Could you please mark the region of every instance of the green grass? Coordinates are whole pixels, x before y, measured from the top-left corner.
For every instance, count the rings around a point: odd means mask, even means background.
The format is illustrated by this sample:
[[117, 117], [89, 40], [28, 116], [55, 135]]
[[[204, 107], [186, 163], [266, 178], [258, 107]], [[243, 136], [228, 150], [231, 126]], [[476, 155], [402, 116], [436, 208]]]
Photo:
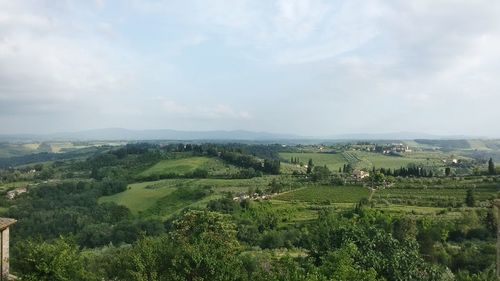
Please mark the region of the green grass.
[[333, 203], [355, 203], [363, 198], [367, 198], [371, 192], [368, 189], [360, 186], [344, 186], [340, 187], [322, 186], [316, 186], [314, 187], [308, 187], [299, 189], [278, 195], [274, 198], [278, 200], [293, 201], [291, 200], [306, 202], [320, 202], [327, 201]]
[[[211, 200], [222, 197], [224, 192], [245, 192], [251, 187], [265, 189], [273, 177], [273, 176], [249, 179], [171, 179], [130, 184], [127, 190], [123, 192], [109, 196], [104, 196], [99, 199], [99, 203], [112, 202], [125, 206], [131, 210], [133, 214], [138, 214], [156, 207], [156, 212], [148, 212], [164, 216], [168, 216], [188, 206], [193, 207], [202, 207]], [[208, 187], [213, 189], [214, 193], [199, 200], [181, 200], [171, 194], [178, 189], [187, 188]], [[145, 188], [149, 186], [155, 188]]]
[[8, 190], [21, 187], [25, 187], [29, 185], [32, 182], [26, 181], [18, 181], [20, 182], [16, 182], [8, 183], [0, 185], [0, 190]]
[[172, 174], [185, 175], [190, 173], [199, 168], [204, 169], [208, 171], [210, 175], [226, 175], [234, 173], [238, 171], [236, 167], [226, 164], [220, 159], [205, 157], [188, 157], [186, 158], [163, 160], [149, 168], [139, 174], [139, 177], [145, 177], [157, 175], [158, 176], [168, 174]]
[[286, 161], [290, 161], [292, 157], [300, 159], [298, 160], [304, 164], [307, 164], [309, 159], [312, 159], [314, 165], [318, 166], [322, 166], [326, 165], [330, 170], [334, 171], [338, 171], [343, 165], [349, 163], [342, 154], [317, 153], [280, 153], [281, 158]]
[[285, 217], [285, 221], [283, 223], [286, 225], [300, 222], [309, 221], [317, 219], [318, 215], [317, 210], [310, 208], [310, 205], [304, 202], [295, 202], [283, 200], [272, 199], [268, 201], [273, 211]]
[[384, 155], [379, 153], [367, 152], [356, 151], [352, 152], [357, 158], [363, 160], [356, 165], [357, 168], [372, 169], [373, 167], [380, 168], [385, 168], [396, 169], [407, 166], [410, 164], [419, 164], [423, 165], [427, 167], [437, 167], [443, 166], [441, 159], [441, 157], [448, 158], [442, 154], [436, 155], [438, 154], [424, 153], [416, 152], [406, 153], [402, 156], [392, 156]]
[[268, 186], [272, 179], [277, 176], [264, 176], [262, 177], [258, 177], [250, 179], [203, 179], [195, 180], [192, 184], [202, 185], [206, 185], [214, 187], [217, 192], [246, 192], [250, 187], [264, 189]]
[[[175, 191], [174, 186], [171, 181], [157, 181], [153, 182], [146, 182], [133, 184], [129, 185], [127, 190], [123, 192], [109, 196], [104, 196], [99, 199], [99, 203], [112, 202], [125, 206], [130, 209], [132, 213], [136, 214], [139, 212], [144, 211], [154, 206], [159, 199]], [[149, 186], [155, 188], [145, 188]]]
[[[280, 157], [285, 161], [290, 161], [291, 158], [299, 158], [300, 162], [306, 164], [310, 158], [316, 166], [322, 166], [326, 165], [331, 171], [337, 171], [345, 164], [349, 163], [357, 169], [365, 169], [370, 170], [374, 167], [379, 168], [385, 168], [396, 169], [407, 166], [410, 164], [419, 164], [428, 167], [443, 167], [443, 161], [441, 160], [450, 158], [452, 156], [441, 152], [416, 152], [406, 153], [401, 156], [391, 156], [373, 152], [357, 151], [344, 151], [346, 152], [333, 154], [325, 153], [280, 153]], [[291, 170], [286, 163], [283, 171], [291, 171]]]
[[280, 173], [283, 174], [291, 174], [295, 171], [300, 173], [304, 173], [306, 172], [306, 168], [303, 166], [298, 165], [285, 162], [281, 162], [280, 167]]
[[[224, 197], [223, 195], [218, 193], [213, 192], [213, 190], [197, 187], [179, 187], [173, 192], [163, 197], [156, 201], [155, 205], [151, 207], [142, 213], [140, 215], [161, 217], [167, 219], [179, 213], [186, 208], [197, 209], [201, 209], [205, 208], [208, 202]], [[202, 191], [202, 193], [194, 196], [192, 195], [197, 192]]]
[[[467, 189], [463, 188], [434, 188], [430, 189], [418, 188], [411, 188], [409, 189], [387, 189], [381, 190], [376, 193], [375, 197], [380, 198], [392, 198], [427, 199], [447, 198], [459, 200], [464, 200], [466, 195]], [[494, 187], [489, 188], [476, 188], [474, 191], [474, 195], [476, 199], [481, 201], [490, 199], [492, 196], [496, 196], [498, 189]]]
[[[415, 205], [424, 207], [433, 206], [445, 206], [440, 204], [451, 202], [460, 203], [464, 202], [467, 190], [466, 188], [438, 188], [426, 189], [422, 188], [394, 189], [390, 188], [381, 190], [375, 192], [373, 199], [379, 202], [384, 202], [380, 200], [387, 200], [393, 203], [400, 202], [412, 202], [408, 205]], [[369, 197], [370, 191], [366, 188], [359, 186], [344, 186], [340, 187], [322, 186], [313, 186], [299, 189], [283, 193], [275, 197], [276, 200], [306, 202], [321, 204], [355, 203], [364, 198]], [[474, 195], [477, 202], [485, 202], [491, 198], [496, 197], [498, 188], [494, 187], [481, 187], [475, 189]]]

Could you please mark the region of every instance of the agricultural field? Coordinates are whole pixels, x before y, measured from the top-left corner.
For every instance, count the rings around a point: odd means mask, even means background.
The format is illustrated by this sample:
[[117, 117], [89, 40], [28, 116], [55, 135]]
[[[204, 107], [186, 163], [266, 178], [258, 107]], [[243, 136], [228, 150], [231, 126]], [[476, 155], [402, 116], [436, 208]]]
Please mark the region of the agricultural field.
[[445, 155], [440, 154], [438, 155], [430, 153], [418, 153], [420, 152], [405, 153], [404, 156], [390, 156], [384, 155], [377, 153], [356, 151], [352, 152], [345, 152], [349, 154], [354, 154], [355, 157], [360, 160], [356, 165], [357, 168], [363, 169], [372, 169], [373, 167], [380, 168], [385, 168], [396, 169], [407, 166], [410, 164], [417, 164], [422, 165], [426, 167], [442, 167], [443, 165], [442, 158], [446, 159], [449, 158]]
[[281, 159], [285, 161], [289, 161], [293, 158], [298, 158], [300, 162], [306, 165], [309, 159], [312, 159], [314, 164], [318, 166], [322, 166], [326, 165], [329, 169], [334, 171], [338, 171], [343, 165], [348, 163], [347, 159], [343, 155], [339, 153], [334, 154], [332, 153], [280, 153]]
[[280, 173], [283, 174], [291, 174], [294, 172], [304, 173], [306, 172], [306, 168], [305, 166], [301, 166], [297, 164], [293, 164], [285, 162], [281, 162], [280, 167]]
[[32, 182], [26, 181], [17, 181], [19, 182], [14, 182], [10, 183], [0, 184], [0, 190], [4, 190], [4, 191], [13, 189], [21, 187], [25, 187], [29, 185]]
[[25, 155], [31, 153], [32, 153], [38, 149], [38, 145], [36, 144], [18, 144], [4, 143], [0, 143], [0, 158], [5, 158], [19, 156]]
[[17, 143], [0, 143], [0, 158], [18, 157], [26, 155], [46, 152], [53, 153], [62, 153], [70, 151], [74, 151], [85, 148], [94, 146], [109, 145], [120, 145], [123, 143], [117, 142], [113, 143], [101, 142], [97, 141], [93, 142], [80, 143], [67, 141], [63, 142], [59, 141], [41, 142]]
[[[225, 192], [231, 192], [235, 193], [242, 192], [247, 192], [249, 188], [259, 187], [265, 189], [273, 177], [259, 177], [261, 178], [243, 179], [171, 179], [130, 184], [126, 191], [109, 196], [104, 196], [99, 199], [100, 203], [111, 202], [128, 207], [135, 215], [152, 209], [156, 209], [151, 213], [167, 216], [172, 214], [186, 207], [203, 207], [211, 200], [222, 197]], [[184, 200], [178, 196], [180, 194], [171, 194], [178, 190], [188, 190], [192, 187], [197, 189], [210, 188], [213, 192], [208, 196], [194, 200]]]
[[[373, 198], [376, 202], [385, 203], [389, 209], [391, 205], [403, 204], [410, 206], [419, 206], [426, 207], [430, 206], [447, 207], [458, 207], [463, 205], [467, 190], [466, 188], [440, 188], [426, 189], [422, 188], [418, 189], [414, 188], [408, 189], [388, 188], [379, 190], [374, 193]], [[354, 203], [370, 196], [370, 189], [360, 186], [341, 186], [337, 187], [327, 186], [311, 186], [287, 192], [282, 193], [272, 199], [276, 200], [306, 202], [321, 204]], [[494, 186], [489, 187], [474, 188], [475, 199], [478, 201], [477, 206], [488, 205], [490, 200], [497, 197], [499, 189]], [[379, 206], [379, 208], [384, 208], [384, 206]]]
[[318, 217], [317, 209], [311, 208], [311, 205], [306, 202], [302, 202], [274, 199], [273, 199], [260, 204], [269, 204], [274, 212], [282, 215], [286, 220], [282, 221], [285, 225], [290, 224], [297, 223], [314, 220]]
[[163, 160], [152, 166], [139, 174], [139, 177], [162, 176], [160, 175], [170, 174], [185, 175], [191, 173], [197, 169], [202, 169], [207, 170], [210, 175], [226, 175], [238, 172], [238, 168], [231, 165], [225, 163], [219, 159], [206, 157], [185, 157], [187, 158], [173, 159]]
[[[317, 166], [321, 166], [325, 165], [332, 171], [337, 171], [345, 164], [351, 164], [354, 168], [361, 169], [383, 168], [396, 169], [412, 164], [417, 164], [435, 168], [439, 167], [443, 167], [443, 160], [450, 159], [451, 155], [445, 154], [441, 152], [417, 152], [407, 153], [401, 156], [394, 156], [384, 155], [379, 153], [359, 151], [345, 151], [341, 153], [280, 153], [280, 156], [283, 161], [290, 161], [291, 158], [298, 158], [302, 163], [307, 164], [308, 159], [312, 159], [314, 164]], [[467, 159], [464, 157], [455, 157], [459, 159]]]
[[322, 186], [314, 186], [310, 187], [307, 187], [284, 193], [280, 194], [272, 199], [287, 201], [316, 202], [321, 202], [342, 203], [355, 203], [364, 198], [367, 198], [370, 194], [369, 189], [361, 186], [344, 186], [340, 187]]
[[[376, 200], [384, 200], [388, 202], [399, 204], [427, 206], [438, 206], [445, 207], [458, 206], [462, 205], [465, 201], [467, 190], [466, 188], [439, 188], [427, 189], [423, 188], [417, 189], [411, 188], [413, 189], [385, 189], [376, 192], [373, 198]], [[499, 189], [495, 187], [482, 187], [474, 189], [474, 195], [477, 202], [476, 205], [481, 206], [489, 206], [489, 200], [496, 198]]]
[[78, 149], [86, 147], [87, 146], [76, 146], [71, 142], [58, 142], [56, 143], [52, 143], [48, 144], [50, 145], [51, 152], [56, 153], [60, 153], [73, 149]]
[[132, 213], [136, 214], [142, 211], [144, 211], [151, 207], [161, 198], [175, 191], [175, 185], [170, 181], [156, 181], [154, 182], [147, 182], [132, 184], [129, 185], [126, 191], [109, 196], [104, 196], [99, 199], [99, 203], [112, 202], [125, 206], [130, 209]]
[[468, 140], [469, 143], [472, 150], [491, 150], [491, 148], [482, 140]]

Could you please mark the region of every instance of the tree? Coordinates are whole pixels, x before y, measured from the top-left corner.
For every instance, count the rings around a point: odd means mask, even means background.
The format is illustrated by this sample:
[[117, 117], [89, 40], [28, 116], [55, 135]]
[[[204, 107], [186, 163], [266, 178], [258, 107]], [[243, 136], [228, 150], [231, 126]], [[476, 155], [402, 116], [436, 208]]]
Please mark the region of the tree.
[[379, 172], [377, 172], [370, 174], [370, 175], [367, 179], [367, 183], [369, 184], [372, 189], [377, 189], [386, 186], [387, 182], [385, 175]]
[[219, 213], [203, 211], [189, 211], [173, 224], [175, 229], [170, 236], [171, 241], [175, 247], [175, 254], [170, 261], [172, 270], [171, 277], [164, 280], [235, 280], [240, 279], [236, 276], [241, 272], [241, 263], [237, 256], [239, 249], [239, 243], [236, 237], [236, 228], [234, 224], [229, 221], [227, 217]]
[[324, 275], [334, 277], [332, 280], [361, 281], [366, 281], [377, 280], [377, 272], [372, 268], [365, 268], [355, 263], [354, 257], [361, 254], [355, 244], [351, 243], [340, 249], [328, 252], [322, 259], [320, 270]]
[[402, 218], [398, 218], [394, 220], [393, 225], [393, 237], [397, 239], [401, 242], [406, 241], [413, 239], [417, 236], [418, 231], [417, 227], [416, 222], [413, 218], [408, 217], [408, 218], [404, 217]]
[[475, 203], [475, 201], [473, 189], [468, 189], [466, 195], [465, 202], [468, 207], [474, 207]]
[[446, 167], [445, 170], [445, 174], [446, 176], [450, 176], [451, 172], [451, 171], [450, 167]]
[[[418, 243], [413, 239], [406, 239], [400, 242], [381, 226], [377, 226], [373, 221], [383, 221], [388, 219], [386, 215], [373, 213], [367, 210], [355, 224], [350, 218], [341, 217], [337, 214], [325, 211], [320, 214], [317, 223], [309, 227], [308, 243], [306, 248], [316, 263], [329, 262], [325, 258], [333, 261], [331, 266], [340, 266], [346, 263], [345, 259], [350, 260], [346, 262], [354, 267], [347, 271], [346, 275], [353, 274], [352, 269], [361, 270], [369, 274], [372, 269], [376, 271], [378, 279], [389, 280], [441, 280], [438, 275], [437, 268], [425, 262], [419, 252]], [[330, 256], [332, 251], [348, 256], [341, 259]], [[337, 267], [334, 271], [338, 274], [345, 271]], [[337, 279], [332, 280], [353, 280], [341, 278]], [[363, 275], [359, 271], [357, 275]]]
[[277, 175], [280, 173], [280, 161], [278, 160], [273, 160], [265, 159], [264, 162], [263, 166], [263, 170], [264, 172], [272, 174]]
[[484, 219], [484, 223], [486, 228], [492, 237], [496, 237], [497, 229], [497, 219], [496, 219], [492, 209], [490, 208], [487, 213]]
[[84, 262], [80, 252], [75, 244], [71, 243], [66, 240], [61, 238], [51, 242], [28, 241], [18, 244], [18, 253], [16, 267], [22, 280], [31, 281], [83, 281], [98, 280], [93, 278], [93, 274], [85, 270], [83, 266]]
[[325, 181], [329, 179], [331, 174], [331, 173], [327, 166], [326, 165], [324, 166], [315, 166], [312, 172], [312, 177], [313, 181]]
[[314, 164], [313, 165], [313, 160], [311, 159], [309, 159], [306, 172], [307, 174], [311, 174]]
[[495, 169], [495, 165], [492, 158], [490, 158], [488, 162], [488, 173], [491, 175], [495, 175], [496, 173]]

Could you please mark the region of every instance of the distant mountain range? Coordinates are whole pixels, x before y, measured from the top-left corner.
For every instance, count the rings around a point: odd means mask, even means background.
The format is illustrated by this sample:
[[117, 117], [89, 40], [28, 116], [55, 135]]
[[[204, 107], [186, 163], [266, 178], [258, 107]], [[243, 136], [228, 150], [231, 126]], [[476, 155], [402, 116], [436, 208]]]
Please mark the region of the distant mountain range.
[[402, 140], [425, 139], [470, 139], [470, 136], [441, 136], [422, 133], [403, 132], [397, 133], [361, 134], [347, 134], [326, 136], [304, 136], [289, 134], [280, 134], [265, 132], [257, 132], [241, 130], [226, 131], [222, 130], [206, 131], [185, 131], [165, 129], [151, 130], [132, 130], [120, 128], [108, 128], [104, 129], [86, 130], [74, 132], [66, 132], [47, 134], [22, 134], [0, 135], [0, 141], [60, 141], [83, 140], [122, 140], [126, 141], [137, 140], [195, 140], [256, 141], [302, 140], [308, 142], [315, 141], [319, 142], [329, 140]]
[[75, 132], [67, 132], [47, 134], [22, 134], [0, 135], [0, 140], [8, 141], [39, 140], [45, 141], [52, 140], [251, 140], [274, 140], [297, 139], [302, 137], [294, 135], [268, 133], [266, 132], [254, 132], [241, 130], [227, 131], [220, 130], [210, 131], [183, 131], [166, 129], [152, 130], [133, 130], [118, 128], [103, 129], [87, 130]]

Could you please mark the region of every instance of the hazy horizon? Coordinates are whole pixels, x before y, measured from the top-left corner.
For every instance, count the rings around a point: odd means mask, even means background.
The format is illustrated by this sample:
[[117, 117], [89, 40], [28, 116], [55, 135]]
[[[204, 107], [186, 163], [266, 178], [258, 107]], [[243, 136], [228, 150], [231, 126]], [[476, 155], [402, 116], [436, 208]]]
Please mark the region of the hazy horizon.
[[500, 2], [490, 1], [323, 1], [317, 0], [235, 1], [107, 1], [16, 1], [0, 0], [0, 134], [72, 132], [100, 128], [124, 128], [133, 130], [168, 129], [188, 131], [241, 130], [310, 136], [329, 136], [345, 134], [415, 132], [437, 135], [455, 135], [500, 137], [500, 128], [496, 124], [500, 117], [500, 81], [496, 78], [500, 72]]

